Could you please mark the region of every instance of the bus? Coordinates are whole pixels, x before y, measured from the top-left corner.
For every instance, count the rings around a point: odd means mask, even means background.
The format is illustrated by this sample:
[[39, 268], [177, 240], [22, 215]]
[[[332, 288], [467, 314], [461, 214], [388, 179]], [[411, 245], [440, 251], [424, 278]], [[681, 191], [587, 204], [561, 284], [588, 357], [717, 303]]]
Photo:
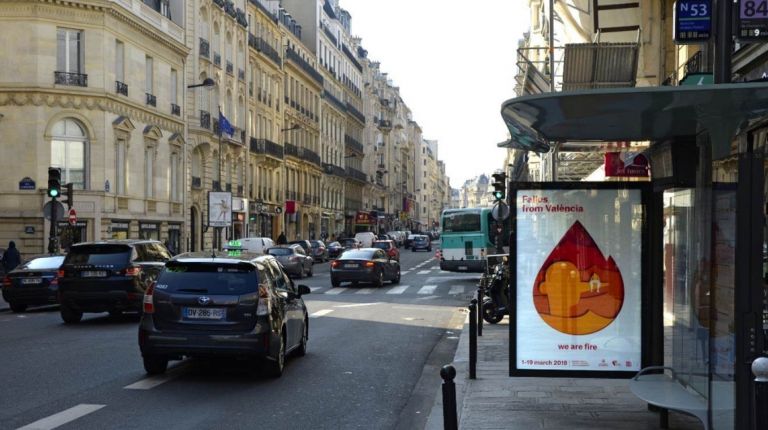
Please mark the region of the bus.
[[[496, 254], [495, 240], [496, 234], [496, 222], [493, 218], [491, 208], [464, 208], [444, 210], [441, 216], [441, 245], [440, 266], [441, 270], [461, 272], [485, 272], [485, 256], [489, 254]], [[508, 228], [507, 223], [503, 223], [502, 241], [505, 245], [508, 237]]]

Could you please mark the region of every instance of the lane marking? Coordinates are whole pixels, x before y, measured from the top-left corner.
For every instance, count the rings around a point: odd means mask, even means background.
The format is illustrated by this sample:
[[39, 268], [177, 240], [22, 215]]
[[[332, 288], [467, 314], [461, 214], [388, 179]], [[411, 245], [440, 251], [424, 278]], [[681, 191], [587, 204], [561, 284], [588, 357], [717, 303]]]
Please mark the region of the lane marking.
[[324, 316], [334, 311], [332, 310], [334, 309], [325, 309], [318, 311], [308, 316], [311, 318], [315, 318]]
[[437, 289], [437, 285], [424, 285], [418, 292], [417, 294], [434, 294], [436, 287]]
[[340, 308], [349, 308], [356, 307], [371, 306], [380, 304], [380, 302], [376, 302], [372, 303], [365, 303], [355, 304], [339, 305], [333, 307]]
[[400, 286], [394, 287], [389, 290], [386, 294], [401, 294], [411, 286], [407, 285], [402, 285]]
[[346, 291], [350, 289], [348, 288], [333, 288], [323, 293], [325, 294], [336, 295]]
[[34, 422], [18, 429], [19, 430], [48, 430], [56, 428], [75, 420], [86, 415], [94, 412], [106, 406], [107, 405], [91, 404], [80, 404], [58, 413]]
[[176, 378], [176, 377], [180, 376], [182, 369], [184, 369], [186, 361], [168, 370], [165, 374], [152, 376], [145, 378], [127, 386], [123, 387], [124, 389], [147, 390], [155, 387]]
[[311, 292], [313, 292], [321, 290], [325, 288], [326, 287], [315, 287], [311, 286], [309, 287]]
[[437, 298], [440, 296], [431, 295], [430, 296], [420, 297], [415, 300], [428, 300]]
[[356, 294], [371, 294], [377, 289], [371, 288], [362, 288], [357, 291]]
[[433, 266], [429, 269], [434, 270], [440, 270], [440, 267], [438, 266]]
[[401, 276], [402, 276], [406, 275], [410, 273], [410, 270], [406, 270], [406, 271], [401, 272]]
[[463, 294], [465, 287], [463, 286], [455, 285], [450, 288], [449, 294], [453, 295], [456, 294]]
[[429, 274], [430, 272], [430, 270], [423, 270], [416, 273], [419, 275]]

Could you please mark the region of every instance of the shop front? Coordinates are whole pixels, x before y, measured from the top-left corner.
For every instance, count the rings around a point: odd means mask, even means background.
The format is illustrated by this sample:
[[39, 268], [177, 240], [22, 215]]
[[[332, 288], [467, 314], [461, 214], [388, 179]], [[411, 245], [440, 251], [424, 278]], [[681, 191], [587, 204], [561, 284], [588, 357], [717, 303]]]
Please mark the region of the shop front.
[[128, 239], [130, 234], [130, 228], [131, 220], [119, 220], [113, 219], [108, 226], [108, 234], [111, 239]]
[[88, 230], [88, 220], [79, 220], [73, 225], [65, 221], [59, 221], [57, 224], [59, 235], [59, 246], [67, 252], [71, 246], [78, 243], [85, 242], [88, 240], [87, 232]]
[[[755, 410], [765, 408], [754, 404], [755, 383], [750, 367], [755, 358], [768, 356], [768, 274], [766, 214], [768, 197], [768, 87], [765, 83], [708, 85], [685, 87], [623, 88], [546, 94], [518, 97], [503, 104], [502, 115], [512, 136], [508, 146], [540, 152], [550, 150], [550, 142], [647, 141], [651, 172], [650, 195], [638, 208], [647, 224], [647, 236], [642, 241], [647, 269], [642, 282], [642, 316], [639, 323], [643, 330], [639, 354], [643, 366], [665, 366], [675, 371], [675, 380], [690, 395], [699, 396], [707, 406], [707, 428], [728, 430], [754, 428]], [[550, 218], [532, 211], [512, 218], [515, 237], [532, 234], [535, 228], [550, 232]], [[618, 205], [613, 212], [606, 206], [606, 216], [598, 231], [610, 223], [626, 220]], [[510, 331], [510, 345], [533, 340], [531, 334]], [[620, 250], [620, 243], [607, 238], [601, 241], [603, 249]], [[591, 371], [571, 369], [573, 376], [591, 376]], [[578, 333], [567, 345], [585, 345]], [[509, 259], [516, 270], [521, 268], [516, 255]], [[535, 204], [554, 206], [549, 202], [532, 199]], [[510, 361], [510, 373], [518, 367]], [[584, 294], [592, 298], [593, 289]], [[521, 225], [520, 218], [531, 221]]]
[[181, 243], [181, 233], [182, 225], [179, 223], [168, 223], [167, 230], [167, 235], [166, 244], [170, 252], [175, 255], [182, 252]]
[[145, 240], [160, 240], [160, 222], [140, 221], [139, 224], [139, 238]]

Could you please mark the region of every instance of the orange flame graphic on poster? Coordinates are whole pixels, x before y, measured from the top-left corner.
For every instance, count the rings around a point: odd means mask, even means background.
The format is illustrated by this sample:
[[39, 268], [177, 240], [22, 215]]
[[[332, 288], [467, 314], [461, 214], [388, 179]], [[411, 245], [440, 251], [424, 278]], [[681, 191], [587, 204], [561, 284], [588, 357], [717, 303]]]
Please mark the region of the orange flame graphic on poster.
[[618, 315], [624, 302], [624, 289], [623, 280], [619, 269], [612, 257], [606, 258], [588, 232], [580, 222], [576, 221], [567, 231], [544, 262], [535, 279], [533, 291], [533, 302], [538, 313], [549, 326], [560, 332], [573, 335], [582, 335], [594, 333], [608, 326]]

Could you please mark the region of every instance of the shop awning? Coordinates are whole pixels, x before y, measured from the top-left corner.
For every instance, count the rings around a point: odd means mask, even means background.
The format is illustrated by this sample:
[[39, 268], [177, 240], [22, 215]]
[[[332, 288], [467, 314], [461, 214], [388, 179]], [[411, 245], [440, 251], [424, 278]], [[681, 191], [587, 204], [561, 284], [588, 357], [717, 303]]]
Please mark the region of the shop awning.
[[749, 120], [768, 114], [768, 82], [727, 84], [692, 86], [675, 86], [614, 88], [526, 95], [503, 102], [501, 114], [511, 134], [511, 140], [497, 145], [539, 152], [549, 152], [552, 142], [580, 141], [655, 141], [678, 136], [690, 136], [705, 131], [709, 132], [717, 152], [730, 151], [730, 141]]

